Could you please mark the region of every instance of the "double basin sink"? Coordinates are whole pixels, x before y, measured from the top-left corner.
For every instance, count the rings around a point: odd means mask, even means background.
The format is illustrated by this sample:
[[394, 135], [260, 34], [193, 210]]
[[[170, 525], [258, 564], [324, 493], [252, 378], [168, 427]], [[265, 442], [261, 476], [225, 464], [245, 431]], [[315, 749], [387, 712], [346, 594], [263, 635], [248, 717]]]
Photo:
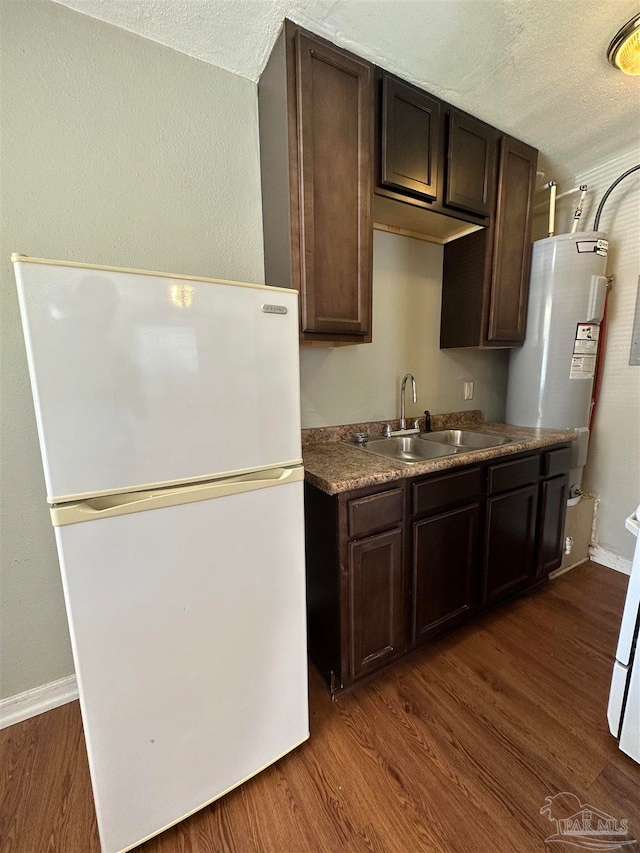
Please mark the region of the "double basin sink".
[[[468, 453], [509, 444], [514, 440], [497, 435], [458, 429], [444, 430], [413, 435], [384, 437], [380, 436], [371, 437], [365, 443], [355, 443], [356, 447], [373, 454], [410, 464], [432, 459]], [[353, 447], [353, 440], [348, 442]]]

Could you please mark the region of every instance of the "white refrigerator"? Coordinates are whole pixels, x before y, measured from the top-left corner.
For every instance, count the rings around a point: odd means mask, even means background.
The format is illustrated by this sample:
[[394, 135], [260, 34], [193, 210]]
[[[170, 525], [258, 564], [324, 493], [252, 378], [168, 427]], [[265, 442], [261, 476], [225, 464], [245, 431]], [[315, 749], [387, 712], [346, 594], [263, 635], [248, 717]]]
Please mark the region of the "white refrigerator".
[[611, 733], [618, 739], [620, 748], [637, 762], [640, 762], [640, 653], [638, 649], [638, 637], [640, 629], [640, 504], [634, 513], [626, 519], [625, 526], [637, 538], [621, 624], [612, 677], [608, 708], [608, 720]]
[[308, 739], [308, 714], [304, 563], [303, 486], [300, 428], [297, 292], [280, 288], [35, 259], [13, 255], [47, 491], [60, 562], [100, 836], [104, 853], [127, 851], [218, 798]]

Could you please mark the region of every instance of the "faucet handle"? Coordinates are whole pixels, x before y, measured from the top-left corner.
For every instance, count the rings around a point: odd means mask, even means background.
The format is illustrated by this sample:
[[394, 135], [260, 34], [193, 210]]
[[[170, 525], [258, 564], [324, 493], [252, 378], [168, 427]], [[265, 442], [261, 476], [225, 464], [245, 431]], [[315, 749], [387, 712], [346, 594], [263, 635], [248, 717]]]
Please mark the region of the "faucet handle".
[[420, 427], [420, 419], [418, 418], [417, 417], [414, 421], [414, 429], [419, 429]]
[[390, 424], [385, 424], [383, 428], [383, 434], [386, 438], [391, 436], [392, 429]]

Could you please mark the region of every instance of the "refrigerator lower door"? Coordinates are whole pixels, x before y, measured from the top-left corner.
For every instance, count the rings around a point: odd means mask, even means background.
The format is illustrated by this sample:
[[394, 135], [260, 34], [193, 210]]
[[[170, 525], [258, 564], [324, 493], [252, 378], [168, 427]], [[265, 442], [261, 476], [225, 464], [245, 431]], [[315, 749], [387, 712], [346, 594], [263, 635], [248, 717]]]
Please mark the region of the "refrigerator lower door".
[[89, 506], [89, 524], [68, 516], [56, 519], [56, 531], [100, 835], [104, 853], [121, 853], [205, 806], [279, 758], [309, 737], [306, 645], [302, 468], [210, 484], [188, 497], [182, 489], [110, 500], [111, 506]]
[[607, 713], [610, 733], [617, 739], [619, 737], [622, 712], [627, 685], [628, 673], [628, 668], [616, 660], [614, 664]]
[[[638, 621], [640, 617], [640, 537], [635, 547], [630, 576], [628, 584], [616, 653], [616, 659], [625, 665], [630, 663], [634, 644], [638, 631]], [[640, 524], [633, 515], [626, 519], [626, 525], [637, 537]]]
[[636, 658], [632, 663], [626, 702], [624, 707], [619, 742], [620, 749], [637, 762], [640, 762], [640, 660]]

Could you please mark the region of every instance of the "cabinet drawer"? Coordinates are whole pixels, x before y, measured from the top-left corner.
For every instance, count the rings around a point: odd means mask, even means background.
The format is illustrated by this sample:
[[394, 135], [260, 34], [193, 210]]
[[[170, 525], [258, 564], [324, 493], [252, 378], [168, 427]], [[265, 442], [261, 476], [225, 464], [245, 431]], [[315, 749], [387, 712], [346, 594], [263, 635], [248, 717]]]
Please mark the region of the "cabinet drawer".
[[537, 480], [539, 472], [539, 456], [535, 455], [521, 459], [488, 467], [488, 493], [492, 494], [520, 487], [533, 483]]
[[412, 511], [414, 515], [423, 514], [441, 510], [455, 505], [475, 499], [481, 492], [481, 469], [477, 467], [463, 472], [449, 474], [413, 484], [412, 495]]
[[569, 470], [572, 454], [571, 447], [562, 448], [545, 453], [542, 458], [542, 475], [545, 477], [551, 477], [563, 474]]
[[403, 493], [400, 488], [390, 490], [350, 501], [348, 505], [348, 525], [350, 538], [362, 537], [378, 530], [401, 523], [403, 518]]

